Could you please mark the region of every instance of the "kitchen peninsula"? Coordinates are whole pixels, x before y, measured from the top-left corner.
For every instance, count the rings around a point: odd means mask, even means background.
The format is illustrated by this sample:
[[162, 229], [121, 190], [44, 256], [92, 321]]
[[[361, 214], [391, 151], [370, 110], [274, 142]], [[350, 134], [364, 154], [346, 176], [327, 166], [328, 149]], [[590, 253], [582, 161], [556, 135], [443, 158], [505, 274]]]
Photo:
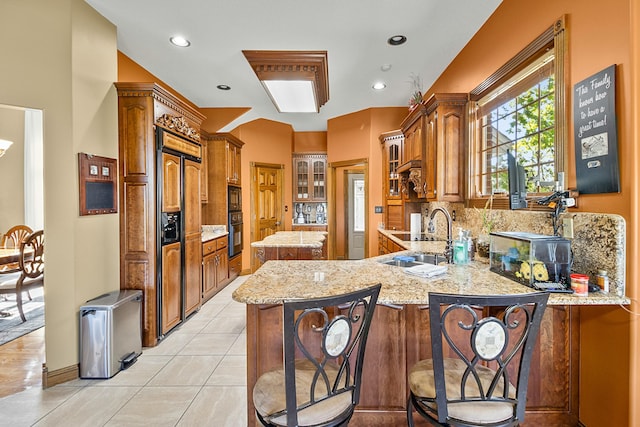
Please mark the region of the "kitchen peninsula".
[[323, 231], [279, 231], [274, 234], [267, 236], [263, 240], [250, 243], [254, 252], [252, 272], [256, 270], [268, 260], [327, 260], [327, 249], [326, 240], [327, 232]]
[[[517, 294], [531, 292], [531, 289], [491, 272], [488, 264], [476, 261], [464, 266], [448, 265], [446, 273], [432, 278], [423, 278], [407, 274], [401, 268], [381, 263], [397, 254], [390, 254], [358, 261], [268, 261], [234, 292], [233, 297], [236, 301], [247, 304], [247, 365], [248, 425], [256, 425], [252, 396], [253, 385], [261, 374], [282, 364], [282, 301], [286, 299], [321, 297], [352, 291], [374, 283], [383, 283], [369, 337], [363, 376], [363, 390], [358, 407], [350, 425], [357, 426], [406, 426], [407, 375], [409, 367], [431, 354], [428, 336], [428, 292], [441, 292], [465, 294]], [[582, 298], [568, 294], [551, 294], [531, 367], [527, 410], [526, 425], [578, 425], [578, 376], [579, 350], [578, 305], [629, 304], [628, 298], [598, 292]], [[431, 242], [410, 242], [406, 246], [424, 248]]]

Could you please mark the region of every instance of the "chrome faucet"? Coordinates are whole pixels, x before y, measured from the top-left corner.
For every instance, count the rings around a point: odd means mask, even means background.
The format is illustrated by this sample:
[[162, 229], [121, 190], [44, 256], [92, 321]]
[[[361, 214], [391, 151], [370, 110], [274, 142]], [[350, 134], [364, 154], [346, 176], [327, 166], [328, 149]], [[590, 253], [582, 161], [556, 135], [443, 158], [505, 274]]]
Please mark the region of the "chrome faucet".
[[435, 214], [439, 211], [443, 213], [446, 218], [447, 222], [447, 238], [444, 256], [447, 258], [447, 263], [451, 264], [453, 257], [453, 253], [452, 226], [452, 219], [450, 214], [445, 208], [441, 207], [435, 207], [431, 212], [429, 221], [428, 226], [428, 233], [435, 233], [435, 227], [433, 221]]

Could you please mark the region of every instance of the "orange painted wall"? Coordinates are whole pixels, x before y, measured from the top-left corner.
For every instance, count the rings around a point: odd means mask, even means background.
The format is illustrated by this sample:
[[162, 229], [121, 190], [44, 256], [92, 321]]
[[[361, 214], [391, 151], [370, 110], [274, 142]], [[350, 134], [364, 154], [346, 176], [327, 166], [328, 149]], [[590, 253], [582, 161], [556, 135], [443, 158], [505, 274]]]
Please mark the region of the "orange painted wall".
[[295, 132], [293, 147], [292, 151], [297, 153], [314, 152], [327, 152], [327, 131], [320, 131], [318, 132]]
[[294, 133], [290, 125], [263, 119], [259, 119], [242, 125], [232, 131], [232, 134], [242, 140], [245, 144], [242, 149], [242, 160], [241, 171], [242, 175], [244, 230], [243, 270], [250, 269], [251, 263], [250, 256], [251, 252], [250, 245], [251, 240], [250, 213], [251, 200], [250, 193], [251, 162], [284, 165], [283, 177], [284, 205], [289, 209], [284, 214], [284, 225], [286, 230], [291, 230], [292, 218], [292, 167], [291, 148], [293, 143]]
[[[369, 223], [367, 223], [369, 252], [366, 256], [377, 256], [377, 225], [382, 219], [382, 214], [374, 214], [374, 206], [382, 206], [382, 149], [378, 138], [381, 133], [398, 128], [403, 119], [407, 116], [408, 110], [403, 107], [390, 107], [388, 108], [375, 108], [359, 111], [351, 114], [330, 119], [327, 128], [327, 142], [328, 162], [344, 162], [357, 159], [367, 159], [369, 171], [369, 194], [368, 207]], [[344, 256], [344, 240], [345, 236], [344, 223], [344, 200], [343, 187], [344, 183], [342, 177], [344, 168], [338, 168], [336, 175], [336, 199], [335, 203], [336, 221], [336, 256]]]
[[[568, 103], [570, 127], [569, 132], [569, 161], [568, 186], [575, 187], [575, 171], [572, 118], [573, 84], [613, 64], [618, 64], [616, 92], [621, 185], [621, 193], [579, 196], [579, 210], [587, 212], [603, 212], [619, 214], [628, 221], [637, 221], [637, 217], [631, 215], [630, 204], [632, 192], [637, 190], [635, 183], [629, 177], [637, 158], [631, 155], [633, 146], [638, 143], [632, 138], [631, 77], [630, 20], [630, 0], [611, 0], [604, 3], [600, 0], [541, 0], [531, 3], [514, 0], [505, 0], [434, 84], [426, 93], [441, 92], [469, 92], [552, 24], [556, 18], [566, 13], [569, 42], [569, 62]], [[581, 309], [580, 420], [586, 426], [630, 425], [630, 382], [639, 382], [640, 378], [629, 378], [630, 358], [639, 358], [629, 351], [631, 317], [619, 307], [588, 307]], [[636, 261], [627, 256], [627, 295], [638, 295]], [[637, 253], [637, 248], [628, 246], [628, 254]]]

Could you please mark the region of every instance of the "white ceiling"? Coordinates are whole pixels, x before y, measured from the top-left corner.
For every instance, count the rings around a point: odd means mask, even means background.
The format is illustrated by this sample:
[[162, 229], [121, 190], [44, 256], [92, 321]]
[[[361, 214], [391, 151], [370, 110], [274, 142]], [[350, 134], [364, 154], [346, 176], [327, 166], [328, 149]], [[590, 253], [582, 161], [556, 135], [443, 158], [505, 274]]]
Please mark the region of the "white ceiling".
[[[251, 107], [249, 111], [219, 131], [229, 131], [241, 124], [260, 118], [291, 124], [296, 131], [325, 131], [329, 119], [372, 107], [407, 106], [412, 91], [411, 75], [419, 75], [424, 91], [430, 86], [499, 5], [502, 0], [270, 0], [85, 0], [94, 8], [117, 27], [119, 50], [200, 107]], [[324, 50], [328, 51], [329, 101], [316, 113], [278, 113], [243, 55], [241, 50]], [[169, 44], [169, 36], [180, 34], [190, 40], [191, 47], [179, 48]], [[404, 45], [394, 47], [387, 44], [387, 38], [399, 34], [405, 35], [408, 40]], [[383, 91], [374, 91], [371, 86], [380, 79], [388, 85]], [[232, 90], [222, 91], [215, 88], [221, 84], [229, 85]], [[391, 69], [385, 72], [380, 69], [383, 64], [391, 64]]]

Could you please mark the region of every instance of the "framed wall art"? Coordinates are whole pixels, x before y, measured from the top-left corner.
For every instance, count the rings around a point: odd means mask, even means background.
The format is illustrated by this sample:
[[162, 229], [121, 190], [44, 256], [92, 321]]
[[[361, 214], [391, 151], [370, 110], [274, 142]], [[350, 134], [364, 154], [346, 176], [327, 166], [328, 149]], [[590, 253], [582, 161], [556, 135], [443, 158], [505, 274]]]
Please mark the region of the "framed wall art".
[[78, 153], [79, 187], [79, 213], [81, 216], [86, 215], [117, 213], [117, 177], [118, 173], [117, 168], [117, 159], [109, 158], [83, 153]]

